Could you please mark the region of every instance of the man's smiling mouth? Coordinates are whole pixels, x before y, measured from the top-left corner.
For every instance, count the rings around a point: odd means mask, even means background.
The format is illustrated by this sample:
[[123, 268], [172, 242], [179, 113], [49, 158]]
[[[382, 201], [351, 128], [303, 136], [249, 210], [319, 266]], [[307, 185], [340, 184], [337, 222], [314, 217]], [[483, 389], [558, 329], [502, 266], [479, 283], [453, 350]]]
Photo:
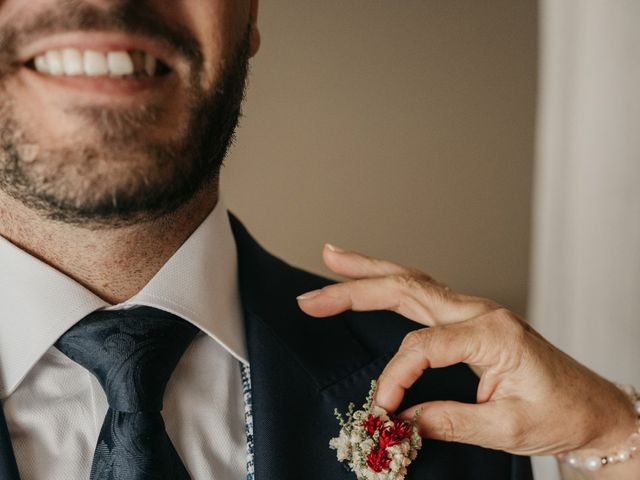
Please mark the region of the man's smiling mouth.
[[24, 51], [19, 54], [22, 67], [42, 78], [51, 78], [70, 86], [106, 84], [110, 82], [120, 85], [131, 83], [144, 83], [168, 77], [173, 73], [184, 72], [185, 62], [174, 49], [160, 41], [141, 35], [103, 31], [72, 31], [41, 38], [24, 47]]
[[159, 60], [150, 53], [139, 50], [102, 51], [92, 50], [82, 50], [74, 48], [66, 48], [58, 50], [49, 50], [35, 56], [24, 64], [25, 66], [42, 74], [54, 76], [91, 77], [134, 78], [164, 76], [170, 73], [171, 69], [163, 62]]

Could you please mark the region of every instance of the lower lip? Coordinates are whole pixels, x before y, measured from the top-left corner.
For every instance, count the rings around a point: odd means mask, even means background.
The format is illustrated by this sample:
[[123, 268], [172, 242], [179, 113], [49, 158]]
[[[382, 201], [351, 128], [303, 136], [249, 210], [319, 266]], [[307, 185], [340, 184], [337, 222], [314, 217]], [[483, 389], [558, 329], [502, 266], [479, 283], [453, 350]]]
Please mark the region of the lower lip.
[[171, 74], [153, 77], [135, 78], [102, 77], [76, 76], [57, 76], [45, 74], [35, 71], [27, 67], [22, 67], [23, 72], [31, 77], [48, 82], [48, 83], [77, 91], [92, 93], [111, 95], [132, 95], [159, 88], [167, 84], [173, 75]]

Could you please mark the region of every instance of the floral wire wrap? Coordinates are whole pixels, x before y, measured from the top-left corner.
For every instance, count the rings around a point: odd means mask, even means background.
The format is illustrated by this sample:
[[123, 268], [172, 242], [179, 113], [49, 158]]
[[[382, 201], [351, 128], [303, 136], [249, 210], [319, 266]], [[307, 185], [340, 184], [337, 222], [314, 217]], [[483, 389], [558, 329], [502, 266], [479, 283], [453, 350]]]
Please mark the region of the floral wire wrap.
[[245, 409], [245, 430], [247, 442], [247, 480], [254, 480], [255, 476], [254, 469], [254, 452], [253, 429], [252, 400], [250, 370], [250, 366], [241, 363], [241, 373], [243, 389], [243, 394]]
[[362, 410], [355, 411], [355, 405], [350, 402], [346, 415], [346, 421], [336, 408], [335, 413], [341, 428], [339, 436], [330, 440], [329, 446], [337, 451], [337, 457], [339, 461], [346, 461], [351, 471], [355, 473], [358, 480], [403, 480], [407, 473], [407, 467], [416, 457], [422, 445], [422, 441], [415, 424], [416, 419], [420, 412], [417, 410], [412, 422], [407, 422], [388, 414], [384, 409], [373, 405], [373, 399], [376, 387], [376, 382], [372, 380], [371, 389]]

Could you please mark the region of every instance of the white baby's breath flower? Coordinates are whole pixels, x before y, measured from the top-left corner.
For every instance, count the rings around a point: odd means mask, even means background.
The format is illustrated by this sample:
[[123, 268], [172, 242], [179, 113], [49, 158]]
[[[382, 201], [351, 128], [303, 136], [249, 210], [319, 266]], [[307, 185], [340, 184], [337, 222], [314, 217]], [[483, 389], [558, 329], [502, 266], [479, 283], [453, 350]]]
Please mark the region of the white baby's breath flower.
[[362, 452], [365, 456], [369, 454], [373, 449], [375, 445], [375, 443], [372, 438], [368, 437], [366, 439], [359, 444], [359, 447]]
[[347, 460], [351, 458], [351, 442], [349, 441], [349, 437], [344, 430], [341, 430], [339, 437], [330, 439], [330, 448], [337, 450], [337, 457], [339, 461]]
[[367, 416], [367, 412], [363, 410], [358, 410], [354, 412], [353, 417], [354, 419], [358, 420], [362, 420]]
[[383, 408], [373, 405], [373, 399], [376, 385], [374, 380], [362, 410], [356, 410], [354, 405], [350, 404], [346, 413], [346, 419], [336, 409], [335, 413], [341, 428], [339, 436], [330, 440], [329, 446], [337, 451], [337, 457], [339, 461], [344, 461], [356, 475], [358, 480], [403, 480], [407, 474], [407, 467], [417, 456], [417, 451], [422, 447], [422, 440], [419, 435], [415, 423], [416, 414], [413, 422], [406, 422], [391, 416]]
[[371, 409], [369, 413], [381, 419], [384, 423], [390, 422], [390, 419], [387, 412], [382, 408], [378, 406], [374, 406]]

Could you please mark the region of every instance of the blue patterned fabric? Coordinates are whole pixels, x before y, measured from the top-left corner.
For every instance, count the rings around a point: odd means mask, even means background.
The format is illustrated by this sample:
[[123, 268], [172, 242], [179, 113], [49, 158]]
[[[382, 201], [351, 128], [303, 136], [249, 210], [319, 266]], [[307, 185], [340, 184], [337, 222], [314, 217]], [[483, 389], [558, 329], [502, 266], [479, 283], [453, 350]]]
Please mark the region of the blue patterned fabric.
[[250, 370], [250, 366], [240, 363], [243, 389], [243, 394], [245, 409], [245, 430], [247, 442], [247, 480], [255, 480], [254, 465], [254, 453], [253, 430], [253, 412]]
[[68, 330], [55, 344], [60, 351], [85, 368], [97, 378], [105, 391], [109, 406], [97, 443], [90, 476], [90, 480], [189, 480], [189, 475], [167, 434], [161, 412], [163, 395], [168, 381], [180, 358], [199, 330], [191, 324], [171, 314], [148, 306], [125, 311], [98, 311], [89, 315]]
[[[190, 479], [166, 433], [160, 412], [165, 385], [179, 359], [197, 332], [197, 328], [173, 315], [150, 307], [141, 307], [133, 310], [95, 312], [76, 324], [57, 341], [56, 347], [70, 358], [86, 368], [98, 378], [108, 398], [109, 408], [99, 438], [92, 466], [90, 480], [105, 480]], [[245, 420], [247, 480], [255, 480], [254, 457], [252, 392], [250, 366], [239, 363], [242, 382]]]

